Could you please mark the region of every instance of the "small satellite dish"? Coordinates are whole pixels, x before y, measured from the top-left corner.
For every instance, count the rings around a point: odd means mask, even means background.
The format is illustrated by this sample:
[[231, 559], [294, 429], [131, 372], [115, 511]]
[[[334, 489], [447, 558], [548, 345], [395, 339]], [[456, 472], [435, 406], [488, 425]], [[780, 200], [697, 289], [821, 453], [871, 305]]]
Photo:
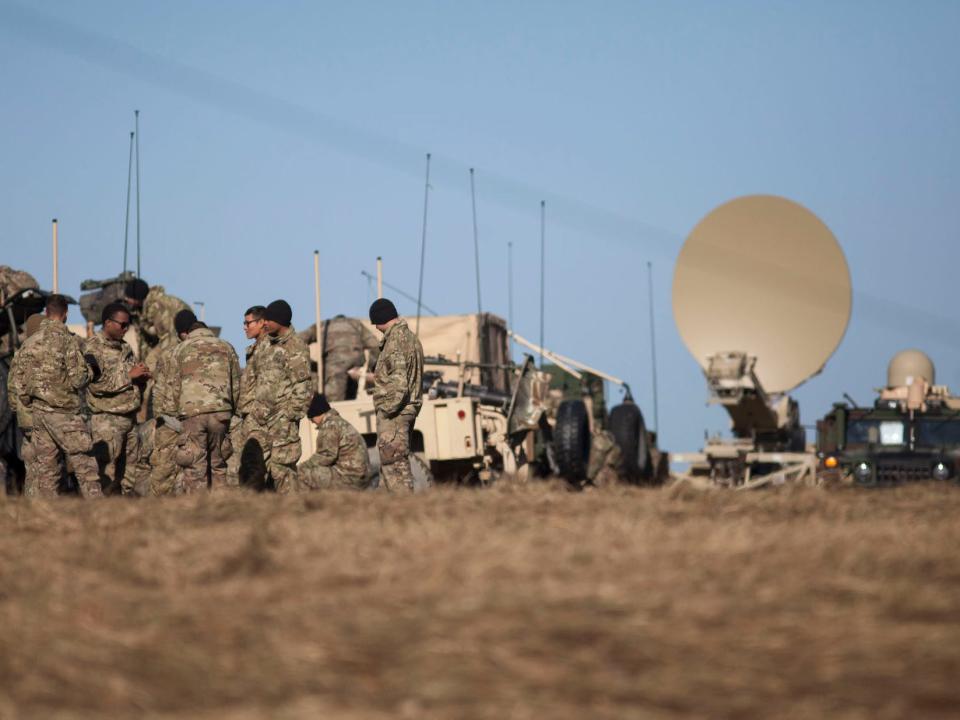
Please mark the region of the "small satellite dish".
[[773, 395], [788, 392], [819, 372], [842, 340], [850, 318], [852, 299], [850, 272], [842, 251], [828, 227], [810, 211], [795, 202], [776, 196], [756, 195], [734, 199], [713, 210], [693, 229], [680, 252], [674, 272], [672, 300], [675, 321], [685, 345], [704, 370], [712, 354], [741, 351], [757, 358], [755, 371], [765, 390]]

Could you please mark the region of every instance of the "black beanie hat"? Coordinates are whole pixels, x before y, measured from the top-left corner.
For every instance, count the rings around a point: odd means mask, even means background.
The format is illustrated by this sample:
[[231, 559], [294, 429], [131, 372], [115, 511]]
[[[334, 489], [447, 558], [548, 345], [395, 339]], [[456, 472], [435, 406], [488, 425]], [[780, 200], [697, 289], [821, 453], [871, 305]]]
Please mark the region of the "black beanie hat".
[[178, 312], [174, 319], [174, 324], [177, 334], [188, 333], [193, 326], [197, 323], [197, 319], [193, 311], [186, 309]]
[[125, 287], [125, 296], [134, 300], [141, 301], [145, 300], [149, 292], [149, 285], [139, 277], [128, 282]]
[[267, 306], [263, 316], [264, 319], [276, 322], [285, 327], [289, 327], [292, 320], [292, 310], [289, 304], [284, 300], [280, 299], [272, 302]]
[[112, 319], [113, 315], [118, 312], [122, 312], [130, 314], [130, 310], [125, 304], [118, 301], [107, 303], [107, 305], [103, 308], [101, 315], [101, 324], [105, 323], [107, 319]]
[[324, 395], [315, 393], [310, 403], [307, 413], [307, 418], [313, 418], [328, 412], [331, 408]]
[[393, 303], [389, 299], [381, 298], [373, 302], [370, 307], [369, 312], [370, 321], [375, 325], [380, 325], [385, 324], [398, 317], [398, 313]]

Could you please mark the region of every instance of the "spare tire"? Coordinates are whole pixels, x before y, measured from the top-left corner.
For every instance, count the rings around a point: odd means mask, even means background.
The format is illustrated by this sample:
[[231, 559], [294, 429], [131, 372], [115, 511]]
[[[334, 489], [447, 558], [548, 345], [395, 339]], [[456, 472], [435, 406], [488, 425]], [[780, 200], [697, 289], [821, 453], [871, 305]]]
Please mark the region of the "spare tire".
[[587, 410], [583, 400], [566, 400], [559, 405], [553, 440], [554, 457], [561, 477], [572, 482], [580, 481], [586, 478], [591, 440]]
[[621, 450], [622, 456], [621, 473], [626, 480], [636, 483], [648, 478], [650, 471], [650, 456], [644, 419], [638, 406], [631, 402], [626, 402], [613, 408], [609, 416], [609, 428]]

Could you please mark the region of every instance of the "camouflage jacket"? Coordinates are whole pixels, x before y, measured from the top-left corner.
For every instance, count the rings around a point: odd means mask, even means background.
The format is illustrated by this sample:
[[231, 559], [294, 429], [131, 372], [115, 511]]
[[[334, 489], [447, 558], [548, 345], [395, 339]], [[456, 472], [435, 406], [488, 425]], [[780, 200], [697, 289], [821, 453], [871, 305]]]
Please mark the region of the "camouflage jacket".
[[263, 335], [245, 349], [246, 363], [241, 375], [239, 399], [237, 406], [237, 413], [242, 417], [250, 413], [255, 399], [256, 377], [256, 356], [270, 345], [266, 335]]
[[152, 396], [152, 407], [154, 416], [166, 415], [176, 417], [178, 413], [176, 390], [174, 386], [174, 375], [175, 367], [173, 359], [173, 353], [177, 346], [173, 345], [163, 350], [157, 354], [154, 373], [154, 384]]
[[240, 384], [240, 369], [236, 353], [229, 343], [219, 338], [208, 328], [201, 327], [191, 331], [184, 340], [172, 350], [170, 377], [171, 393], [176, 402], [178, 418], [186, 418], [204, 413], [219, 412], [234, 412], [239, 398]]
[[379, 355], [379, 341], [370, 329], [358, 320], [339, 315], [323, 323], [323, 357], [325, 365], [342, 368], [361, 367], [365, 364], [364, 350], [370, 351], [370, 368], [374, 367]]
[[18, 392], [18, 401], [33, 408], [74, 413], [79, 412], [83, 405], [81, 391], [93, 378], [93, 372], [84, 359], [81, 339], [70, 332], [64, 323], [45, 317], [38, 331], [26, 341], [18, 352], [19, 359], [24, 371], [23, 389]]
[[314, 390], [312, 381], [309, 352], [306, 344], [291, 328], [275, 337], [269, 337], [267, 345], [255, 354], [253, 365], [255, 376], [253, 392], [255, 408], [250, 411], [259, 416], [258, 420], [265, 422], [278, 418], [295, 422], [304, 417]]
[[386, 331], [380, 346], [380, 355], [375, 372], [375, 384], [373, 394], [374, 405], [377, 411], [389, 417], [395, 416], [405, 409], [411, 408], [418, 412], [422, 402], [423, 349], [419, 340], [409, 328], [405, 320], [400, 319]]
[[83, 352], [95, 356], [101, 371], [100, 377], [88, 385], [86, 391], [86, 401], [91, 412], [125, 415], [138, 410], [141, 404], [141, 389], [130, 380], [129, 373], [135, 362], [132, 348], [124, 341], [112, 341], [101, 332], [86, 341]]
[[350, 478], [366, 478], [368, 474], [368, 458], [367, 449], [363, 438], [357, 430], [339, 415], [335, 409], [331, 409], [324, 416], [317, 430], [317, 447], [315, 457], [319, 464], [333, 467], [343, 476]]
[[177, 335], [174, 325], [174, 319], [177, 313], [191, 308], [184, 301], [174, 296], [166, 294], [163, 286], [154, 286], [150, 288], [139, 315], [138, 325], [140, 332], [154, 339], [161, 344], [169, 345], [176, 340]]
[[16, 414], [18, 425], [22, 431], [32, 429], [33, 423], [32, 416], [27, 405], [23, 405], [19, 401], [20, 394], [25, 393], [26, 385], [26, 377], [25, 366], [21, 361], [22, 353], [17, 353], [12, 359], [7, 380], [7, 396], [11, 412]]

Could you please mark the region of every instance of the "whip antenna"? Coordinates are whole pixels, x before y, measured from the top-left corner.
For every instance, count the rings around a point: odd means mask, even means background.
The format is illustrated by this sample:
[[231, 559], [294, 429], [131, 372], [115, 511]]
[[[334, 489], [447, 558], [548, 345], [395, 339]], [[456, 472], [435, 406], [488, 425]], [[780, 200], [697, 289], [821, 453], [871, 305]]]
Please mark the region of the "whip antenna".
[[131, 185], [133, 165], [134, 137], [134, 132], [130, 131], [130, 135], [128, 159], [128, 178], [126, 200], [126, 210], [124, 230], [123, 272], [126, 273], [128, 265], [128, 242], [130, 214]]
[[647, 261], [648, 279], [649, 312], [650, 338], [652, 369], [652, 379], [654, 418], [654, 431], [658, 432], [659, 428], [658, 415], [658, 393], [657, 370], [657, 361], [655, 337], [655, 323], [652, 267], [652, 262]]
[[428, 206], [429, 190], [430, 162], [431, 156], [428, 152], [426, 155], [426, 173], [424, 191], [424, 206], [423, 215], [419, 281], [417, 303], [416, 334], [419, 335], [419, 328], [421, 312], [421, 304], [424, 272], [425, 250], [427, 231]]
[[508, 280], [508, 317], [509, 327], [512, 331], [514, 329], [513, 306], [513, 263], [512, 259], [513, 253], [512, 251], [513, 245], [512, 241], [507, 243], [508, 256], [507, 260]]
[[540, 259], [541, 263], [540, 272], [540, 365], [542, 369], [543, 363], [544, 331], [545, 293], [545, 201], [542, 200], [540, 206], [541, 211], [540, 234], [541, 255]]
[[473, 235], [475, 255], [476, 283], [478, 314], [482, 314], [481, 287], [480, 262], [478, 235], [477, 215], [475, 186], [474, 177], [474, 168], [469, 169], [471, 191], [473, 230]]
[[137, 252], [137, 277], [141, 276], [141, 253], [140, 230], [140, 171], [139, 138], [139, 110], [135, 110], [135, 142], [136, 164], [136, 230]]

